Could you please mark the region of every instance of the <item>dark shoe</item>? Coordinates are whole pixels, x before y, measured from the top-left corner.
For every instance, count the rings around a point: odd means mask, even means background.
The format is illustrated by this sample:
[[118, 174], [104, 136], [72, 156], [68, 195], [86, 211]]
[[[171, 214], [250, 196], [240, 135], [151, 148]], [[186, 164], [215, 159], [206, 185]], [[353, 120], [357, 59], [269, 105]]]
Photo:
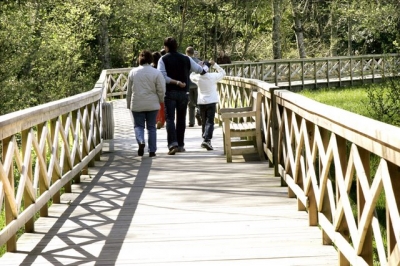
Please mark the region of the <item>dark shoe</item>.
[[175, 155], [176, 151], [177, 153], [178, 147], [176, 146], [172, 147], [169, 149], [168, 155]]
[[154, 152], [150, 152], [149, 155], [149, 157], [155, 157], [156, 155], [156, 153]]
[[194, 124], [189, 124], [189, 127], [194, 127]]
[[197, 119], [198, 126], [201, 126], [202, 124], [201, 116], [200, 115], [196, 115], [196, 119]]
[[213, 148], [211, 144], [211, 141], [203, 141], [203, 144], [202, 142], [201, 147], [206, 148], [208, 150], [213, 150]]
[[185, 152], [186, 151], [184, 147], [182, 146], [183, 147], [179, 146], [178, 145], [177, 152]]
[[145, 144], [144, 143], [140, 143], [139, 146], [138, 152], [138, 156], [143, 156], [144, 152]]

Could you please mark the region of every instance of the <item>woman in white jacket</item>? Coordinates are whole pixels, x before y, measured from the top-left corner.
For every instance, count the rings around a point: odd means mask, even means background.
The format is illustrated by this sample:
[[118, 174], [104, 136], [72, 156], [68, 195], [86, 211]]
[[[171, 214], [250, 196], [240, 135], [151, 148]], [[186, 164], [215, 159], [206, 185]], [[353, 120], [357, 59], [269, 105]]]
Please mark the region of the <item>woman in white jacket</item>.
[[139, 147], [138, 150], [138, 155], [143, 157], [145, 145], [144, 129], [146, 124], [148, 135], [148, 146], [149, 156], [152, 157], [156, 156], [157, 145], [156, 118], [161, 103], [163, 103], [166, 89], [165, 80], [161, 72], [151, 66], [153, 59], [151, 51], [144, 50], [139, 55], [138, 62], [140, 67], [133, 68], [130, 72], [128, 78], [127, 99], [127, 108], [131, 110], [134, 118], [134, 127], [136, 139]]
[[[217, 90], [217, 82], [223, 79], [226, 73], [221, 67], [212, 60], [208, 61], [198, 63], [204, 68], [203, 73], [199, 74], [191, 73], [190, 78], [198, 87], [198, 98], [197, 103], [199, 107], [202, 123], [202, 133], [203, 141], [201, 147], [205, 148], [208, 150], [213, 150], [211, 143], [212, 138], [214, 129], [214, 121], [216, 109], [216, 105], [219, 101], [219, 98]], [[209, 73], [208, 71], [211, 66], [218, 71], [215, 73]]]

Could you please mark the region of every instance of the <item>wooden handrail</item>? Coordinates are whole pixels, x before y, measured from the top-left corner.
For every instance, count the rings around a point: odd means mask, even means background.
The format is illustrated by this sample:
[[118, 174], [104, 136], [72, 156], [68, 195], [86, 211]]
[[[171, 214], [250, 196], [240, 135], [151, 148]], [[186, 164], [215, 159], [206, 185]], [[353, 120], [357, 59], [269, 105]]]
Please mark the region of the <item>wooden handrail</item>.
[[[373, 265], [373, 243], [375, 243], [378, 255], [377, 259], [381, 265], [398, 265], [400, 250], [399, 245], [400, 219], [398, 207], [400, 203], [400, 182], [399, 178], [400, 160], [400, 128], [383, 123], [334, 107], [322, 104], [290, 91], [280, 89], [265, 82], [250, 79], [230, 77], [219, 83], [220, 105], [226, 108], [251, 105], [254, 101], [247, 99], [255, 89], [264, 95], [262, 110], [262, 125], [264, 137], [264, 150], [284, 184], [288, 186], [288, 196], [297, 198], [299, 210], [308, 211], [310, 226], [320, 226], [322, 230], [322, 243], [326, 245], [334, 244], [339, 252], [339, 264], [366, 265]], [[376, 208], [378, 199], [385, 194], [387, 223], [380, 224], [384, 217], [379, 217]], [[382, 235], [381, 226], [386, 227], [386, 235]], [[371, 172], [377, 163], [376, 174]], [[383, 244], [387, 236], [387, 246]], [[353, 198], [354, 188], [357, 196]], [[356, 204], [356, 210], [351, 205]]]
[[[93, 90], [60, 100], [8, 114], [0, 117], [0, 142], [1, 146], [0, 161], [0, 211], [4, 202], [6, 225], [0, 232], [0, 245], [7, 243], [7, 251], [16, 251], [16, 237], [17, 231], [25, 226], [25, 232], [34, 232], [34, 215], [40, 211], [40, 216], [47, 216], [47, 206], [50, 199], [55, 203], [60, 203], [60, 191], [63, 186], [67, 192], [71, 190], [71, 179], [78, 183], [81, 174], [87, 167], [100, 158], [100, 153], [102, 148], [101, 105], [104, 100], [103, 95], [106, 90], [106, 73], [104, 70]], [[14, 188], [17, 183], [18, 187]]]

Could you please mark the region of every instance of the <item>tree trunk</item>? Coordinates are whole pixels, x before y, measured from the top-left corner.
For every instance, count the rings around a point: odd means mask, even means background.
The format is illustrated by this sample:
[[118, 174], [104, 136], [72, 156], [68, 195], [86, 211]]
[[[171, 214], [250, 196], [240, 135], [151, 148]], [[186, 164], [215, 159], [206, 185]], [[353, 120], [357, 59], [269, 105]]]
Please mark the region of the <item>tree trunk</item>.
[[336, 6], [335, 2], [331, 2], [330, 15], [330, 55], [333, 56], [337, 56], [338, 46], [338, 30], [337, 23]]
[[296, 36], [297, 46], [300, 58], [306, 58], [306, 54], [304, 42], [303, 27], [302, 28], [301, 16], [299, 12], [298, 11], [296, 4], [296, 0], [291, 0], [292, 8], [292, 13], [294, 18], [294, 22], [293, 29], [295, 33]]
[[214, 39], [213, 37], [214, 45], [214, 54], [213, 58], [217, 58], [217, 52], [218, 54], [217, 47], [218, 31], [217, 33], [218, 25], [218, 7], [216, 4], [214, 7], [215, 14], [214, 27]]
[[348, 26], [348, 56], [351, 56], [352, 54], [352, 22], [350, 17], [347, 18]]
[[101, 20], [101, 27], [100, 31], [101, 35], [100, 45], [102, 53], [102, 68], [105, 69], [109, 69], [111, 68], [110, 49], [109, 41], [108, 26], [108, 18], [106, 15], [102, 15]]
[[181, 27], [179, 36], [178, 41], [178, 45], [179, 47], [182, 43], [184, 34], [186, 18], [186, 13], [188, 5], [188, 0], [185, 0], [184, 3], [183, 7], [181, 11]]
[[282, 0], [273, 0], [273, 30], [272, 34], [273, 48], [273, 58], [276, 59], [281, 59], [282, 57], [281, 44], [281, 33], [280, 29], [281, 19], [281, 4]]

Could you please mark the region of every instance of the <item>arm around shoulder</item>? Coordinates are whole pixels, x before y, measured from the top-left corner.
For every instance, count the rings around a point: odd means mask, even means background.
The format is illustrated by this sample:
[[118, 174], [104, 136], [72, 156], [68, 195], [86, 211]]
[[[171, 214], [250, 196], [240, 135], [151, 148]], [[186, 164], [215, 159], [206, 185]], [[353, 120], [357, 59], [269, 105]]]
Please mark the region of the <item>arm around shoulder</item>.
[[226, 73], [224, 69], [220, 67], [217, 63], [214, 63], [213, 66], [214, 69], [216, 69], [219, 75], [218, 76], [218, 80], [224, 79], [222, 78], [225, 77], [226, 75]]
[[164, 102], [164, 98], [166, 89], [166, 84], [164, 76], [163, 76], [160, 72], [158, 76], [157, 74], [156, 85], [156, 91], [159, 98], [160, 103]]

